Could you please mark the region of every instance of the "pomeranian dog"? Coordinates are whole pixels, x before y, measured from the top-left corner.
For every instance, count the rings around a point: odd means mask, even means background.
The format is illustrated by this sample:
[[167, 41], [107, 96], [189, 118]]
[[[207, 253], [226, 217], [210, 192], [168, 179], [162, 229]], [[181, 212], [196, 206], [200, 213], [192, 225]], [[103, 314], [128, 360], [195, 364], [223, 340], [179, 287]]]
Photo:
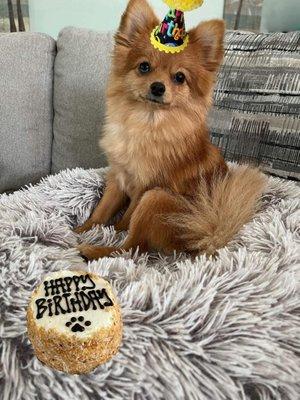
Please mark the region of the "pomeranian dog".
[[96, 259], [109, 255], [113, 252], [139, 248], [142, 252], [153, 249], [169, 253], [174, 251], [213, 254], [228, 243], [246, 222], [251, 220], [258, 206], [265, 184], [265, 177], [258, 170], [243, 166], [229, 170], [220, 152], [210, 141], [206, 120], [211, 103], [216, 74], [223, 57], [224, 21], [212, 20], [200, 24], [189, 32], [189, 43], [185, 51], [175, 54], [166, 54], [155, 49], [149, 41], [150, 32], [160, 23], [146, 0], [130, 0], [115, 37], [115, 43], [112, 66], [107, 93], [107, 110], [105, 128], [100, 143], [107, 155], [110, 166], [103, 197], [89, 219], [75, 231], [80, 233], [90, 229], [97, 224], [105, 224], [120, 210], [129, 205], [122, 218], [115, 226], [116, 230], [128, 230], [128, 235], [122, 248], [93, 246], [88, 244], [79, 245], [80, 253], [88, 259]]

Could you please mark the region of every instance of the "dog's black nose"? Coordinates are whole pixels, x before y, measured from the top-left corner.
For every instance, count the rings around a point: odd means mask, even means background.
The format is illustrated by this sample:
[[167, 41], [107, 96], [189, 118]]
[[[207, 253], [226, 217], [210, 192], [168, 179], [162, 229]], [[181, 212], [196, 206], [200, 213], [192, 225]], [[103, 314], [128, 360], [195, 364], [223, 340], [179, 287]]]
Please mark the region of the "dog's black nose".
[[166, 89], [164, 84], [161, 82], [153, 82], [150, 87], [151, 90], [151, 94], [158, 97], [163, 95], [164, 94]]

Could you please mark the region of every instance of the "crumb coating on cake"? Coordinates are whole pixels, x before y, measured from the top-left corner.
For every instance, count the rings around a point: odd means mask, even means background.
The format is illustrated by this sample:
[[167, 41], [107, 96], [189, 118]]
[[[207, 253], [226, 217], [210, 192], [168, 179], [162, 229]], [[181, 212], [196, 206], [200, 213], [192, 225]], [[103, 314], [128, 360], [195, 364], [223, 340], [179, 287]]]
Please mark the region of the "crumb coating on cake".
[[[41, 288], [47, 278], [36, 288], [32, 295], [27, 311], [27, 323], [28, 335], [38, 359], [45, 364], [51, 367], [64, 372], [72, 374], [82, 374], [91, 372], [95, 368], [111, 359], [118, 351], [122, 338], [122, 320], [120, 308], [108, 282], [104, 280], [95, 274], [82, 271], [69, 271], [73, 274], [79, 275], [84, 274], [88, 274], [94, 282], [98, 282], [105, 283], [105, 288], [109, 297], [112, 301], [113, 305], [102, 310], [88, 311], [91, 316], [91, 312], [98, 313], [110, 312], [110, 323], [106, 323], [99, 328], [95, 327], [91, 329], [89, 334], [80, 332], [70, 331], [66, 334], [65, 329], [55, 328], [52, 326], [47, 330], [36, 317], [37, 315], [34, 303]], [[75, 315], [72, 319], [79, 319], [78, 315], [84, 315], [86, 311], [76, 311], [75, 313], [65, 314], [65, 319]], [[56, 273], [54, 277], [60, 276]], [[62, 272], [65, 277], [65, 271]]]

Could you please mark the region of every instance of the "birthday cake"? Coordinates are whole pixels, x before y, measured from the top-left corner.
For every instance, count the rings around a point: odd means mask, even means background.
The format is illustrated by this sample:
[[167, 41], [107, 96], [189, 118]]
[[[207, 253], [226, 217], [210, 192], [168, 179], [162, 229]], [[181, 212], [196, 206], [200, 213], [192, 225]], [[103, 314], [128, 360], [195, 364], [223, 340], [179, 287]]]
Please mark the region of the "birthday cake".
[[112, 291], [110, 284], [102, 278], [93, 273], [82, 271], [70, 271], [66, 270], [53, 273], [45, 277], [42, 283], [36, 288], [31, 297], [27, 312], [27, 319], [28, 335], [39, 360], [51, 367], [69, 373], [79, 374], [90, 372], [99, 365], [109, 360], [118, 350], [122, 336], [122, 322], [120, 308]]

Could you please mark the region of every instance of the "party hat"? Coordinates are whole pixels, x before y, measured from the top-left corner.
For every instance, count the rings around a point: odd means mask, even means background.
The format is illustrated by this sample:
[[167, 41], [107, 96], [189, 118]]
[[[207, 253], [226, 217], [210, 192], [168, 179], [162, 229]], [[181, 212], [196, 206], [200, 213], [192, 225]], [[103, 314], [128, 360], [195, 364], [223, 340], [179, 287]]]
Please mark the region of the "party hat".
[[185, 49], [188, 44], [189, 38], [185, 28], [184, 11], [189, 11], [201, 6], [204, 0], [162, 0], [171, 8], [161, 24], [154, 29], [151, 34], [150, 39], [151, 42], [154, 47], [159, 50], [168, 53], [177, 53]]

